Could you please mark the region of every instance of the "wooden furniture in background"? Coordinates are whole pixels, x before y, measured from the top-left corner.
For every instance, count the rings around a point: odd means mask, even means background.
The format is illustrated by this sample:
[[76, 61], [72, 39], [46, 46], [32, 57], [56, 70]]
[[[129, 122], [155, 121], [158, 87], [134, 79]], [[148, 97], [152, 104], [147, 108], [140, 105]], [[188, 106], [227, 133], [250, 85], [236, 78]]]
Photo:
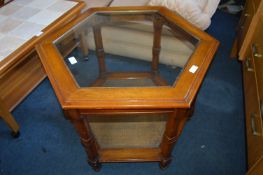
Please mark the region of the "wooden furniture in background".
[[246, 111], [246, 117], [247, 139], [248, 169], [253, 167], [256, 162], [263, 156], [263, 124], [262, 126], [263, 118], [263, 54], [263, 17], [261, 13], [259, 16], [256, 16], [257, 23], [255, 26], [255, 31], [249, 45], [247, 53], [243, 61], [243, 70], [244, 88]]
[[[193, 111], [194, 100], [218, 46], [218, 42], [213, 38], [165, 8], [161, 7], [113, 7], [111, 8], [98, 8], [90, 9], [80, 16], [51, 35], [47, 36], [42, 42], [37, 45], [37, 49], [44, 67], [66, 116], [73, 124], [79, 135], [88, 156], [88, 162], [97, 172], [102, 162], [145, 162], [154, 161], [159, 162], [162, 169], [168, 166], [172, 158], [172, 150], [182, 130], [185, 123]], [[144, 72], [126, 72], [130, 65], [122, 66], [124, 71], [108, 71], [101, 31], [105, 25], [117, 27], [125, 22], [140, 22], [153, 23], [154, 29], [152, 33], [153, 40], [152, 61], [148, 63], [150, 69]], [[182, 72], [177, 78], [173, 73], [174, 81], [170, 84], [163, 80], [159, 70], [160, 39], [163, 34], [160, 29], [174, 32], [171, 37], [185, 37], [193, 47], [193, 52], [189, 56], [187, 64], [181, 68]], [[67, 54], [62, 47], [61, 43], [73, 33], [88, 29], [93, 30], [96, 47], [97, 60], [95, 65], [87, 66], [82, 70], [76, 65], [85, 64], [83, 60], [74, 60], [74, 57], [63, 57]], [[90, 84], [78, 82], [78, 73], [83, 70], [85, 74], [84, 79], [93, 79]], [[161, 130], [158, 134], [145, 138], [145, 137], [157, 121], [157, 128], [152, 131]], [[149, 127], [136, 128], [143, 123]], [[95, 69], [93, 74], [87, 74], [87, 71]], [[73, 67], [72, 71], [68, 60], [72, 61]], [[153, 143], [148, 143], [148, 139], [154, 139]], [[114, 138], [113, 132], [120, 136]]]
[[247, 175], [261, 175], [263, 171], [263, 156], [261, 156], [261, 158], [252, 166], [254, 167], [251, 167], [249, 171], [248, 170]]
[[3, 71], [0, 75], [0, 97], [2, 98], [6, 105], [8, 111], [11, 111], [18, 104], [46, 77], [46, 75], [41, 63], [37, 54], [34, 50], [31, 50], [18, 60], [10, 67], [5, 71]]
[[247, 53], [253, 33], [256, 23], [255, 16], [257, 16], [262, 10], [262, 4], [261, 0], [247, 0], [245, 4], [245, 6], [240, 18], [239, 23], [237, 27], [237, 32], [236, 36], [232, 50], [231, 57], [236, 58], [238, 57], [242, 61], [245, 57]]
[[263, 9], [263, 2], [260, 0], [255, 0], [251, 1], [247, 1], [248, 4], [253, 2], [253, 7], [254, 7], [252, 12], [247, 14], [252, 16], [249, 19], [248, 17], [249, 21], [250, 22], [246, 22], [248, 23], [246, 27], [243, 28], [247, 29], [242, 33], [244, 33], [244, 37], [242, 39], [242, 44], [240, 48], [239, 53], [238, 55], [240, 60], [246, 59], [245, 58], [246, 56], [250, 47], [252, 38], [254, 34], [256, 25], [258, 20], [257, 21], [258, 16], [262, 13]]
[[61, 25], [63, 25], [67, 23], [79, 15], [82, 9], [86, 5], [82, 2], [77, 1], [78, 3], [70, 10], [48, 26], [41, 32], [43, 32], [40, 36], [36, 36], [32, 38], [0, 62], [0, 100], [1, 98], [0, 107], [0, 115], [5, 122], [9, 125], [12, 130], [12, 135], [15, 137], [19, 135], [19, 127], [10, 112], [46, 77], [46, 75], [38, 56], [37, 52], [35, 50], [35, 44], [38, 42], [51, 32], [55, 30]]
[[43, 34], [39, 36], [35, 36], [24, 44], [14, 52], [8, 56], [2, 61], [0, 63], [0, 96], [6, 104], [8, 110], [10, 111], [26, 97], [46, 76], [45, 72], [39, 59], [34, 47], [36, 43], [43, 39], [43, 37], [47, 35], [54, 30], [60, 26], [70, 21], [80, 14], [81, 10], [85, 5], [83, 2], [79, 2], [78, 4], [47, 27], [43, 30]]
[[8, 111], [6, 106], [2, 100], [1, 98], [0, 100], [0, 116], [10, 128], [12, 131], [11, 133], [14, 138], [19, 137], [19, 126], [14, 118], [9, 111]]
[[247, 146], [247, 152], [248, 174], [254, 174], [259, 171], [263, 169], [262, 163], [263, 149], [263, 82], [263, 2], [259, 0], [251, 0], [246, 2], [246, 6], [240, 21], [240, 24], [238, 32], [237, 39], [238, 43], [237, 51], [239, 59], [242, 61], [243, 69], [243, 76], [245, 104], [246, 124]]

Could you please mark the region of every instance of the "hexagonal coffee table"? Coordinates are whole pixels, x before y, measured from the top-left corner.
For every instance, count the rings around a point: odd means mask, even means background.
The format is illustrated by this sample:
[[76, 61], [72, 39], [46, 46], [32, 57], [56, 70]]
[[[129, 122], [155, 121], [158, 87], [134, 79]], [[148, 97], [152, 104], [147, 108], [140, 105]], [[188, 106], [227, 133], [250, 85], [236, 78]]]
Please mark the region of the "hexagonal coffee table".
[[218, 42], [209, 35], [193, 26], [178, 15], [162, 7], [114, 7], [110, 8], [96, 8], [88, 10], [79, 17], [52, 34], [37, 46], [37, 50], [53, 87], [66, 116], [74, 125], [87, 152], [89, 164], [96, 170], [100, 170], [100, 164], [104, 162], [148, 162], [153, 161], [160, 162], [160, 167], [165, 168], [171, 161], [171, 155], [172, 149], [178, 138], [186, 121], [192, 114], [197, 93], [218, 46]]

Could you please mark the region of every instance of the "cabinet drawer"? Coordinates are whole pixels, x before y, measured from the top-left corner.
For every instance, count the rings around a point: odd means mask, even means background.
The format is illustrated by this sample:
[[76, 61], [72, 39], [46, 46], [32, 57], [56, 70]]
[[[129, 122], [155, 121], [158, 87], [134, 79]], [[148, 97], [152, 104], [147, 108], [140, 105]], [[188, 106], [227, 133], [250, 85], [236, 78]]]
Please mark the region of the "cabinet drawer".
[[244, 40], [250, 24], [255, 13], [255, 5], [254, 1], [246, 1], [245, 7], [240, 19], [239, 25], [238, 40], [238, 49], [240, 49], [242, 45]]
[[262, 100], [263, 98], [263, 36], [263, 16], [260, 16], [257, 27], [256, 28], [255, 32], [255, 36], [252, 41], [251, 48], [254, 59], [255, 65], [255, 69], [257, 82], [259, 94], [260, 99]]
[[262, 134], [263, 136], [262, 125], [262, 120], [260, 108], [260, 103], [257, 85], [254, 62], [252, 55], [249, 56], [243, 63], [243, 67], [244, 87], [246, 106], [246, 114], [247, 142], [248, 162], [248, 166], [249, 168], [259, 159], [262, 154], [263, 156], [263, 139]]
[[246, 175], [261, 175], [263, 171], [263, 155], [258, 162], [248, 171]]

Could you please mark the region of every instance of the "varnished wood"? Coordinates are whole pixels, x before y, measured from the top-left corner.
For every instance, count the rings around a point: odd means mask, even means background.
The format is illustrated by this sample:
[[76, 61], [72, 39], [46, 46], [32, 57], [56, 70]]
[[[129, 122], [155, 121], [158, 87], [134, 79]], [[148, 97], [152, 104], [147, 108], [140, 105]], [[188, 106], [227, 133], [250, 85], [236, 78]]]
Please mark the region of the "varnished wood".
[[162, 33], [163, 21], [162, 17], [158, 15], [154, 15], [153, 23], [154, 25], [154, 33], [153, 40], [152, 57], [152, 72], [156, 74], [158, 73], [159, 59], [161, 48], [161, 37]]
[[[70, 21], [75, 18], [80, 14], [81, 10], [85, 5], [85, 3], [83, 2], [78, 2], [78, 4], [53, 22], [44, 29], [42, 30], [43, 32], [43, 34], [37, 37], [36, 36], [29, 40], [19, 48], [12, 53], [3, 60], [0, 63], [0, 74], [1, 74], [14, 65], [21, 61], [24, 61], [20, 58], [22, 58], [30, 52], [31, 52], [35, 45], [52, 32], [56, 30], [59, 26], [62, 26], [66, 24]], [[74, 0], [77, 1], [79, 0]]]
[[19, 126], [18, 124], [12, 115], [7, 109], [6, 105], [4, 103], [0, 97], [0, 116], [11, 129], [13, 133], [18, 133], [19, 131]]
[[257, 24], [258, 25], [254, 28], [256, 29], [251, 43], [250, 48], [252, 51], [252, 55], [254, 59], [255, 71], [256, 78], [258, 90], [259, 95], [259, 99], [262, 100], [263, 98], [263, 59], [263, 38], [262, 40], [263, 32], [263, 15], [262, 13], [259, 17]]
[[[151, 79], [157, 87], [158, 86], [168, 86], [168, 84], [166, 80], [161, 77], [158, 73], [154, 72], [110, 72], [108, 73], [104, 73], [103, 76], [98, 77], [98, 79], [90, 86], [96, 87], [103, 86], [104, 83], [108, 80], [112, 80], [117, 79], [115, 80], [128, 79]], [[158, 72], [158, 67], [156, 71]]]
[[238, 56], [238, 42], [237, 38], [236, 38], [233, 43], [232, 48], [230, 54], [230, 58], [237, 58]]
[[44, 70], [37, 54], [34, 49], [34, 46], [40, 41], [47, 35], [53, 31], [59, 26], [68, 23], [72, 18], [80, 14], [81, 9], [86, 5], [82, 2], [80, 2], [65, 14], [45, 28], [42, 35], [38, 37], [34, 37], [28, 41], [0, 62], [0, 98], [2, 98], [6, 105], [8, 111], [13, 110], [33, 89], [47, 76]]
[[151, 79], [152, 77], [153, 82], [158, 86], [169, 86], [168, 82], [162, 77], [161, 78], [160, 74], [156, 73], [153, 73]]
[[81, 42], [79, 40], [78, 36], [75, 36], [75, 33], [72, 33], [70, 34], [62, 41], [56, 45], [60, 51], [60, 52], [63, 57], [67, 57], [75, 48], [79, 47]]
[[105, 55], [103, 45], [101, 31], [101, 29], [99, 25], [93, 27], [94, 39], [96, 47], [96, 52], [98, 60], [99, 66], [99, 70], [100, 76], [103, 76], [104, 75], [106, 71], [105, 60]]
[[91, 85], [87, 85], [87, 86], [94, 87], [98, 87], [103, 86], [103, 83], [104, 85], [107, 80], [106, 75], [105, 77], [105, 73], [104, 75], [100, 75]]
[[107, 79], [125, 79], [132, 78], [130, 79], [143, 78], [151, 78], [151, 73], [147, 72], [109, 72], [111, 73], [107, 73]]
[[88, 158], [88, 163], [92, 166], [95, 171], [99, 171], [100, 167], [98, 151], [98, 147], [95, 139], [91, 131], [88, 121], [79, 119], [80, 114], [79, 111], [75, 110], [68, 110], [67, 112], [66, 110], [67, 116], [71, 121], [75, 127], [80, 137], [81, 142], [84, 147], [86, 152], [87, 152]]
[[81, 114], [91, 116], [105, 116], [110, 115], [108, 116], [117, 115], [121, 115], [125, 116], [130, 115], [145, 115], [160, 114], [164, 114], [173, 112], [173, 110], [171, 109], [164, 109], [146, 110], [148, 109], [140, 110], [139, 109], [133, 110], [129, 109], [123, 110], [116, 109], [110, 110], [111, 109], [108, 109], [104, 110], [81, 110]]
[[100, 158], [100, 162], [152, 162], [156, 161], [156, 162], [161, 160], [161, 153], [159, 148], [150, 148], [152, 149], [146, 148], [139, 148], [129, 149], [125, 148], [127, 149], [103, 149], [99, 151]]
[[56, 44], [62, 56], [65, 57], [67, 56], [76, 48], [80, 49], [83, 55], [83, 56], [87, 56], [89, 52], [88, 42], [87, 41], [85, 37], [86, 37], [85, 30], [80, 30], [82, 31], [76, 31], [69, 34], [68, 34], [66, 38], [64, 36], [64, 39], [60, 42], [57, 44]]
[[[141, 12], [140, 14], [130, 15], [125, 15], [121, 16], [115, 15], [110, 15], [109, 18], [110, 22], [114, 24], [115, 22], [120, 23], [120, 22], [133, 21], [142, 21], [146, 20], [148, 21], [152, 20], [151, 17], [151, 15], [155, 12]], [[125, 11], [124, 13], [126, 13]]]
[[246, 56], [250, 46], [253, 35], [254, 37], [255, 30], [259, 16], [262, 14], [263, 4], [262, 0], [247, 0], [238, 25], [235, 41], [231, 50], [236, 52], [232, 52], [231, 56], [234, 58], [239, 58], [239, 60], [244, 60]]
[[[43, 64], [60, 103], [67, 116], [72, 122], [80, 136], [89, 158], [91, 166], [95, 169], [99, 169], [101, 162], [125, 162], [156, 161], [160, 162], [161, 168], [165, 168], [170, 162], [172, 149], [176, 142], [182, 130], [185, 123], [192, 113], [196, 95], [214, 55], [219, 43], [213, 38], [192, 25], [179, 16], [162, 7], [113, 7], [109, 8], [93, 8], [85, 12], [80, 16], [51, 35], [46, 37], [45, 40], [37, 45], [37, 50], [40, 55]], [[118, 20], [124, 21], [132, 19], [141, 20], [154, 21], [153, 58], [152, 71], [146, 72], [127, 72], [123, 73], [117, 72], [107, 72], [101, 32], [101, 26], [109, 20], [117, 23]], [[94, 137], [91, 129], [94, 125], [90, 121], [92, 117], [98, 117], [103, 116], [110, 120], [112, 115], [124, 118], [135, 115], [150, 116], [155, 114], [159, 117], [164, 114], [170, 116], [161, 121], [166, 127], [160, 145], [152, 147], [140, 148], [105, 148], [97, 143]], [[99, 19], [95, 18], [88, 23], [93, 30], [97, 56], [99, 60], [99, 76], [93, 84], [89, 87], [84, 87], [80, 88], [70, 71], [65, 65], [63, 58], [52, 42], [80, 23], [85, 20], [95, 13], [105, 17]], [[195, 44], [196, 48], [176, 83], [170, 86], [158, 73], [159, 55], [161, 47], [161, 36], [163, 21], [164, 18], [166, 23], [174, 32], [178, 32], [190, 36], [186, 39]], [[139, 79], [142, 78], [148, 78], [152, 80], [157, 87], [102, 87], [107, 80], [121, 79]], [[194, 73], [190, 73], [189, 69], [194, 65], [198, 66], [198, 70]], [[115, 13], [121, 13], [126, 14], [120, 19]], [[159, 14], [154, 19], [150, 18], [153, 14]]]
[[[262, 91], [263, 83], [263, 77], [262, 73], [263, 67], [262, 57], [263, 49], [262, 51], [263, 45], [262, 31], [263, 27], [263, 2], [255, 1], [255, 3], [259, 6], [255, 14], [249, 27], [248, 33], [247, 33], [241, 49], [239, 53], [241, 57], [242, 61], [243, 69], [243, 75], [245, 108], [246, 128], [247, 154], [248, 174], [258, 173], [262, 167], [260, 162], [262, 162], [263, 150], [263, 113], [262, 109], [263, 97], [263, 89]], [[253, 3], [248, 1], [247, 3]]]
[[[47, 71], [53, 71], [52, 76], [58, 77], [53, 85], [59, 85], [54, 88], [56, 92], [57, 87], [63, 87], [57, 93], [61, 100], [61, 104], [66, 108], [80, 108], [84, 109], [105, 108], [114, 108], [117, 106], [124, 109], [128, 107], [135, 108], [155, 108], [156, 105], [161, 108], [165, 108], [169, 107], [173, 108], [180, 107], [189, 107], [195, 94], [199, 88], [206, 71], [212, 59], [213, 54], [218, 44], [216, 41], [213, 45], [207, 41], [201, 42], [195, 52], [192, 56], [196, 58], [196, 62], [201, 66], [198, 71], [194, 74], [187, 72], [182, 73], [174, 88], [167, 87], [163, 87], [159, 90], [152, 88], [132, 88], [127, 89], [121, 88], [116, 88], [112, 89], [102, 88], [90, 89], [92, 88], [78, 89], [73, 78], [69, 76], [65, 79], [65, 74], [69, 74], [69, 70], [64, 67], [64, 63], [60, 64], [57, 62], [62, 62], [60, 57], [57, 61], [57, 59], [42, 60]], [[38, 47], [38, 53], [44, 57], [54, 58], [59, 57], [59, 55], [56, 50], [51, 44], [47, 44], [44, 50], [43, 46]], [[190, 60], [184, 70], [189, 70], [192, 65], [194, 60]], [[71, 94], [67, 100], [63, 100], [63, 93]], [[138, 99], [137, 94], [140, 94], [140, 99], [144, 99], [142, 104]], [[100, 97], [102, 93], [104, 100], [102, 101]], [[57, 65], [55, 66], [49, 66], [51, 65]], [[141, 93], [143, 89], [143, 93]], [[175, 88], [180, 87], [182, 88]]]
[[[246, 106], [246, 116], [247, 140], [248, 146], [247, 144], [248, 160], [248, 168], [250, 168], [257, 160], [263, 153], [262, 124], [260, 115], [260, 106], [258, 98], [257, 84], [255, 75], [255, 71], [246, 70], [248, 69], [245, 63], [243, 65], [244, 90]], [[254, 59], [250, 57], [253, 55], [250, 55], [249, 59], [251, 59], [251, 69], [255, 70], [254, 63]], [[254, 125], [254, 129], [253, 130], [252, 125]], [[257, 133], [253, 133], [255, 130]], [[254, 135], [258, 133], [259, 135]]]
[[31, 52], [25, 56], [27, 58], [22, 58], [23, 61], [19, 62], [11, 67], [6, 71], [2, 74], [0, 76], [0, 96], [4, 101], [8, 110], [10, 111], [16, 107], [39, 83], [46, 77], [46, 75], [38, 56], [36, 52]]
[[162, 155], [162, 159], [160, 163], [160, 167], [163, 168], [164, 168], [169, 165], [169, 164], [171, 161], [171, 154], [173, 147], [178, 139], [180, 134], [182, 131], [184, 125], [189, 116], [186, 116], [187, 112], [187, 110], [185, 109], [177, 109], [172, 113], [170, 114], [166, 125], [166, 129], [164, 135], [163, 134], [163, 139], [160, 146]]
[[86, 56], [88, 55], [89, 51], [88, 40], [87, 42], [85, 31], [81, 31], [78, 37], [79, 37], [80, 43], [79, 47], [80, 47], [81, 50], [83, 55]]
[[246, 174], [247, 175], [258, 175], [262, 174], [263, 170], [263, 156], [261, 156], [261, 157]]

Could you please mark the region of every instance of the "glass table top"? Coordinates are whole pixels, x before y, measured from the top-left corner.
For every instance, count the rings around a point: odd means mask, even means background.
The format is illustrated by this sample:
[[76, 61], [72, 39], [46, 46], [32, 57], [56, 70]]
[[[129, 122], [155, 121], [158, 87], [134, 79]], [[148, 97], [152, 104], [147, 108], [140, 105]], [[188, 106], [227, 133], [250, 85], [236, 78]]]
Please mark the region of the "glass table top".
[[63, 35], [53, 42], [78, 85], [81, 87], [147, 87], [170, 86], [174, 86], [188, 61], [197, 47], [199, 40], [180, 27], [173, 23], [157, 12], [153, 11], [143, 12], [98, 12], [86, 18], [76, 25]]

